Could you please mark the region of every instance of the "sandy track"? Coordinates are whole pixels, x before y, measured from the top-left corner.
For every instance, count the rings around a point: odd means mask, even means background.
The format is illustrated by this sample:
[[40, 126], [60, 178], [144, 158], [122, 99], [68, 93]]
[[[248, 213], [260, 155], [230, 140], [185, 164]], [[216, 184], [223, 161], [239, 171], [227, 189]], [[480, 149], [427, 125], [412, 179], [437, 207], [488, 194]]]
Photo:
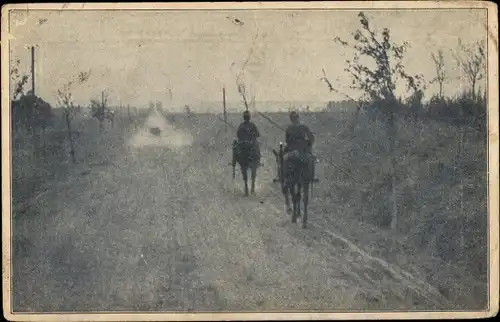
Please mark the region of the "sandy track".
[[[163, 131], [171, 136], [156, 138], [138, 132], [127, 141], [134, 143], [110, 164], [85, 176], [73, 176], [53, 187], [49, 195], [38, 202], [38, 212], [15, 222], [14, 293], [14, 311], [85, 311], [106, 310], [245, 311], [299, 309], [304, 310], [421, 309], [442, 308], [445, 302], [435, 291], [386, 263], [370, 257], [344, 240], [316, 227], [304, 231], [291, 223], [282, 210], [282, 201], [271, 183], [259, 181], [257, 188], [258, 197], [242, 198], [231, 183], [225, 141], [219, 143], [209, 142], [217, 130], [198, 130], [186, 126], [190, 133], [169, 128]], [[265, 160], [261, 175], [271, 181], [273, 160]]]

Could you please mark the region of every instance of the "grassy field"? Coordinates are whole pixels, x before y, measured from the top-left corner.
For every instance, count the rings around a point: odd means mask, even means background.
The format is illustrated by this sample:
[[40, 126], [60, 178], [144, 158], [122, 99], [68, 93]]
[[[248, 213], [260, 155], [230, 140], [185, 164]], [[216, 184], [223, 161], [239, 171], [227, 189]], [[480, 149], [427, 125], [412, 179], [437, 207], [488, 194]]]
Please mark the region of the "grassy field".
[[[385, 179], [388, 171], [387, 139], [381, 125], [367, 120], [362, 114], [353, 133], [348, 128], [353, 115], [345, 111], [302, 114], [302, 119], [317, 136], [315, 152], [320, 161], [316, 172], [320, 181], [314, 188], [308, 233], [292, 227], [281, 209], [284, 203], [277, 184], [273, 183], [275, 163], [271, 152], [284, 138], [284, 132], [255, 112], [253, 118], [260, 130], [264, 167], [259, 170], [257, 188], [259, 203], [234, 196], [230, 178], [230, 144], [235, 132], [229, 125], [227, 133], [218, 115], [202, 114], [166, 114], [164, 118], [119, 116], [116, 124], [101, 133], [95, 120], [81, 118], [74, 121], [77, 164], [71, 164], [62, 119], [44, 134], [44, 156], [31, 161], [29, 134], [14, 136], [13, 169], [15, 304], [21, 311], [124, 309], [217, 310], [302, 308], [343, 309], [407, 309], [435, 307], [439, 309], [478, 309], [486, 307], [487, 288], [486, 139], [469, 136], [463, 153], [456, 156], [458, 127], [430, 120], [414, 123], [398, 120], [397, 154], [399, 226], [395, 232], [387, 228], [387, 191]], [[283, 127], [288, 123], [287, 113], [268, 113], [268, 117]], [[159, 138], [151, 138], [147, 131], [150, 126], [160, 126], [164, 134]], [[241, 121], [241, 114], [229, 114], [228, 121], [235, 126]], [[460, 196], [459, 184], [464, 184], [464, 195]], [[53, 301], [43, 300], [52, 295]]]
[[[397, 153], [397, 186], [400, 214], [399, 227], [395, 233], [387, 228], [390, 217], [388, 202], [387, 176], [389, 168], [388, 140], [382, 123], [373, 123], [361, 115], [353, 132], [348, 128], [354, 117], [353, 113], [345, 112], [302, 113], [301, 120], [316, 134], [317, 142], [314, 150], [320, 161], [317, 172], [321, 182], [315, 190], [315, 198], [312, 204], [312, 219], [318, 213], [324, 216], [326, 226], [341, 222], [350, 238], [361, 241], [374, 253], [384, 257], [391, 261], [406, 262], [451, 299], [484, 306], [486, 298], [487, 266], [487, 137], [482, 137], [472, 128], [466, 128], [468, 134], [461, 154], [457, 154], [459, 133], [463, 128], [442, 122], [426, 119], [415, 122], [402, 118], [398, 120]], [[255, 112], [254, 119], [264, 136], [261, 141], [266, 146], [276, 148], [284, 138], [284, 132]], [[283, 128], [289, 123], [287, 113], [266, 113], [265, 115]], [[236, 125], [240, 116], [236, 114], [228, 118]], [[463, 184], [463, 197], [459, 192]], [[463, 240], [459, 237], [462, 230]]]
[[[76, 164], [72, 164], [67, 127], [61, 110], [55, 109], [53, 126], [37, 133], [38, 140], [34, 141], [31, 132], [26, 130], [13, 131], [11, 143], [12, 147], [12, 187], [13, 207], [25, 205], [33, 197], [43, 192], [44, 186], [62, 179], [70, 173], [75, 167], [98, 166], [107, 163], [112, 156], [109, 152], [109, 144], [124, 144], [123, 134], [134, 125], [126, 116], [121, 116], [117, 119], [116, 126], [110, 130], [109, 126], [103, 135], [99, 131], [99, 125], [95, 119], [75, 117], [72, 122], [72, 137], [74, 144]], [[113, 136], [114, 140], [108, 140], [109, 136]], [[33, 146], [36, 141], [38, 146]]]

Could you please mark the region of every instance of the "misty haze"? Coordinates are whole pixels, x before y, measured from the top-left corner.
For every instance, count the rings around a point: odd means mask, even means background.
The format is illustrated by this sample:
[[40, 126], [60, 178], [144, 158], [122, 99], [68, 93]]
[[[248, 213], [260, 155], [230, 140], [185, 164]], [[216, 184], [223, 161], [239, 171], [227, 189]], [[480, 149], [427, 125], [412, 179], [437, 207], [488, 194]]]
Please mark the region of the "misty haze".
[[[187, 312], [320, 310], [329, 311], [486, 310], [488, 305], [487, 121], [486, 72], [487, 54], [486, 9], [353, 11], [329, 10], [108, 11], [15, 9], [9, 15], [12, 188], [12, 299], [13, 312], [169, 311]], [[247, 110], [260, 135], [255, 142], [252, 130], [236, 135]], [[304, 139], [305, 128], [295, 125], [293, 110], [314, 137]], [[302, 136], [284, 135], [300, 129]], [[299, 199], [291, 192], [300, 187]]]

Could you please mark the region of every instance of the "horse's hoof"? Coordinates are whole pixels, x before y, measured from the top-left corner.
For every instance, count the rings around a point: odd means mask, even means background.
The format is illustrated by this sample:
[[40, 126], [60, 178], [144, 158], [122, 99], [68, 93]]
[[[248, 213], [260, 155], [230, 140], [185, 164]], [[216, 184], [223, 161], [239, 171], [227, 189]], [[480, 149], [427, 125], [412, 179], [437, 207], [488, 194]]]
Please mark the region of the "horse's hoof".
[[291, 214], [292, 213], [292, 209], [291, 208], [287, 208], [286, 210], [287, 214]]
[[291, 221], [292, 223], [296, 223], [297, 221], [297, 219], [292, 219]]
[[305, 228], [303, 229], [307, 228], [307, 223], [303, 222], [302, 224], [302, 228]]

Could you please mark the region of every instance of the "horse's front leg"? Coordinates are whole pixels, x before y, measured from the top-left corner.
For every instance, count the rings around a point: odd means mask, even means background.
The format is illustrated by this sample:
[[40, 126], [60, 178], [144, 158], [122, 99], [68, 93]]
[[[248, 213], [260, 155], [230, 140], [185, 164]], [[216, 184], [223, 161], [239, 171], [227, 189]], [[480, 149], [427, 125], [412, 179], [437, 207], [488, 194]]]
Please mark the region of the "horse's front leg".
[[255, 184], [257, 172], [257, 169], [258, 165], [253, 165], [251, 169], [251, 181], [252, 179], [251, 186], [251, 193], [254, 194], [255, 192]]
[[292, 185], [290, 188], [290, 193], [292, 201], [292, 208], [293, 206], [292, 213], [292, 223], [296, 223], [298, 215], [298, 206], [297, 197], [298, 195], [296, 191], [295, 190], [295, 185]]
[[287, 214], [291, 214], [292, 210], [291, 206], [290, 205], [290, 195], [291, 197], [293, 192], [288, 187], [284, 186], [282, 192], [284, 196], [285, 199], [285, 203], [286, 209]]
[[301, 196], [302, 184], [299, 183], [297, 186], [296, 201], [296, 212], [297, 212], [296, 216], [299, 217], [301, 216], [301, 208], [300, 204], [301, 200]]
[[241, 169], [244, 182], [245, 197], [249, 195], [248, 190], [248, 178], [247, 167], [242, 167]]
[[304, 200], [303, 198], [304, 206], [304, 212], [302, 226], [303, 228], [307, 228], [308, 212], [309, 191], [309, 189], [310, 183], [305, 183], [303, 187], [304, 191]]

